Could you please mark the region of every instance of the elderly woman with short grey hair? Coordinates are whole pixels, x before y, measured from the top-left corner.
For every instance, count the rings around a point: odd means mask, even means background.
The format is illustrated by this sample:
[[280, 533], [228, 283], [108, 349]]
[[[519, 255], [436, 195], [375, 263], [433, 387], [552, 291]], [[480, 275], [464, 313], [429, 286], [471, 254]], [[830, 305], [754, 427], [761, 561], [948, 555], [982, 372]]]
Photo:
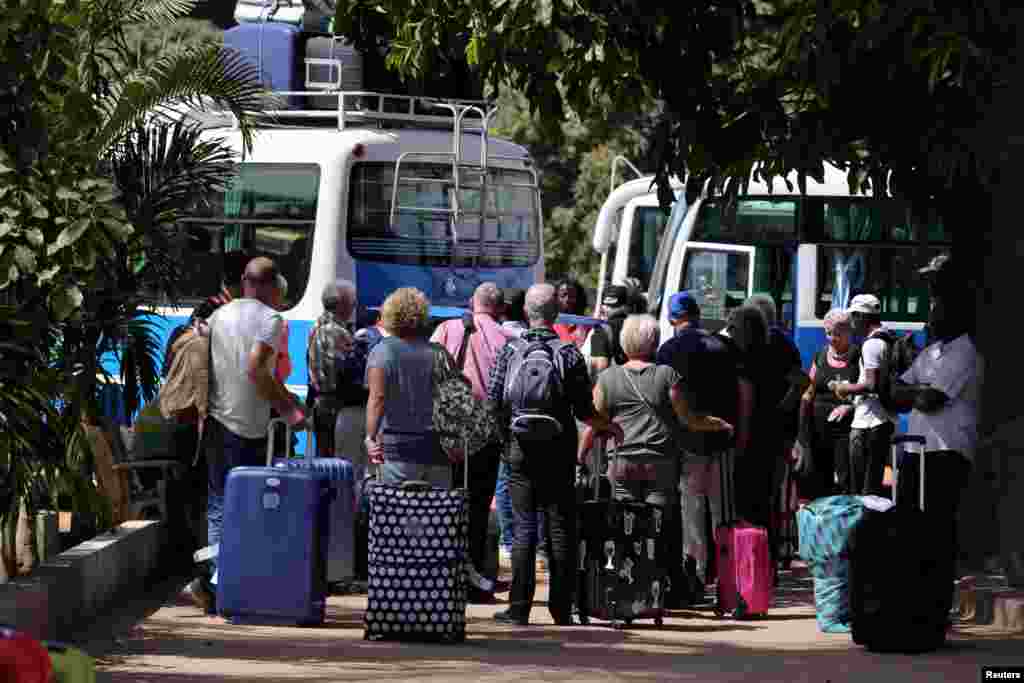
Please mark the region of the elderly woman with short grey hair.
[[[680, 375], [670, 366], [653, 363], [659, 339], [659, 327], [656, 319], [649, 315], [631, 315], [624, 322], [619, 341], [628, 362], [612, 367], [598, 376], [593, 396], [596, 412], [621, 426], [624, 436], [609, 465], [609, 475], [617, 499], [643, 501], [661, 507], [666, 531], [668, 562], [672, 586], [687, 586], [683, 569], [678, 498], [678, 485], [686, 431], [728, 431], [733, 427], [717, 417], [691, 414], [682, 389]], [[666, 607], [678, 607], [685, 604], [686, 596], [681, 590], [667, 596]], [[592, 443], [592, 436], [589, 431], [585, 434], [579, 457], [582, 463]]]
[[803, 395], [801, 407], [800, 436], [794, 455], [798, 476], [798, 488], [801, 497], [811, 499], [828, 495], [850, 493], [849, 438], [853, 415], [852, 401], [838, 399], [828, 386], [834, 381], [856, 383], [859, 377], [859, 347], [851, 342], [853, 330], [849, 314], [841, 309], [832, 309], [824, 318], [826, 344], [814, 357], [809, 372], [812, 382]]

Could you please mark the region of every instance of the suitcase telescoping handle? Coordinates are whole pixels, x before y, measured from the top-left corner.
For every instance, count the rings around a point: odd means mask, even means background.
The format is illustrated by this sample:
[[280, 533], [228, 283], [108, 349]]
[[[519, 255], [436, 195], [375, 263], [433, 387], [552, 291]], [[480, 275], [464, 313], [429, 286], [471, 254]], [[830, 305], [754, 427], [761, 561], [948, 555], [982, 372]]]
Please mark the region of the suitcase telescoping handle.
[[899, 456], [904, 452], [912, 454], [917, 454], [919, 463], [918, 501], [919, 507], [923, 512], [925, 508], [925, 471], [926, 467], [925, 448], [926, 440], [924, 436], [903, 434], [892, 437], [892, 468], [893, 472], [892, 493], [893, 504], [897, 502], [898, 496], [899, 470]]
[[720, 500], [721, 524], [725, 525], [735, 521], [734, 516], [734, 476], [730, 470], [735, 464], [735, 451], [731, 449], [725, 449], [719, 454]]
[[[272, 418], [268, 424], [267, 437], [267, 467], [273, 466], [274, 450], [274, 432], [278, 425], [283, 425], [285, 429], [285, 458], [291, 457], [292, 445], [292, 437], [293, 429], [284, 418]], [[307, 426], [305, 430], [306, 436], [306, 446], [304, 459], [311, 460], [315, 457], [314, 444], [314, 436], [312, 430]]]
[[600, 494], [600, 466], [603, 453], [607, 447], [607, 439], [599, 438], [594, 438], [590, 452], [591, 460], [591, 469], [590, 476], [593, 493], [593, 501], [598, 501]]
[[291, 447], [292, 428], [284, 418], [274, 418], [269, 421], [267, 431], [267, 461], [266, 466], [270, 468], [273, 464], [275, 439], [274, 438], [275, 431], [278, 425], [283, 425], [285, 429], [285, 437], [286, 451], [285, 456], [286, 458]]

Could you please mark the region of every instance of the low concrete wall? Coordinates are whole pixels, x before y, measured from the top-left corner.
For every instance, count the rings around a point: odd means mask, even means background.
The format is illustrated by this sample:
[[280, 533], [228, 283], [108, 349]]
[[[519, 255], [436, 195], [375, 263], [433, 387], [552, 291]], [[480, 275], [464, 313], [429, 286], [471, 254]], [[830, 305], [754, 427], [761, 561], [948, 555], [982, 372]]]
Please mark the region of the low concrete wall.
[[42, 563], [28, 576], [0, 585], [0, 624], [11, 625], [38, 638], [65, 639], [75, 626], [94, 617], [111, 603], [120, 592], [137, 590], [156, 570], [164, 544], [164, 525], [155, 521], [131, 521], [122, 524], [114, 530], [84, 542]]

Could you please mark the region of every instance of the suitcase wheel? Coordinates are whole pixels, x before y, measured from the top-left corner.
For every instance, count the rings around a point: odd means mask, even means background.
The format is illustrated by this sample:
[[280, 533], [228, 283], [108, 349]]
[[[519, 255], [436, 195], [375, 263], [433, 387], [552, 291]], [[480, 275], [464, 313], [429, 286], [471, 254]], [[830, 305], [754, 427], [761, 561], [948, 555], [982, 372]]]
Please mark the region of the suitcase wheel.
[[659, 629], [663, 627], [664, 623], [663, 617], [659, 615], [655, 617], [654, 622], [655, 626]]
[[591, 623], [590, 622], [589, 616], [584, 615], [580, 614], [578, 617], [579, 623], [580, 625], [587, 626]]

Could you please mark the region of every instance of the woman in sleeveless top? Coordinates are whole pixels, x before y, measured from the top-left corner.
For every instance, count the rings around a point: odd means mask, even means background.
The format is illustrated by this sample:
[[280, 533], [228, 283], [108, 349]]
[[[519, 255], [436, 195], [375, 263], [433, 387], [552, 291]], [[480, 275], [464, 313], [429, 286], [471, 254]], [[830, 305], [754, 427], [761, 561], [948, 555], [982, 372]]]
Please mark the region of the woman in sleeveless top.
[[[692, 414], [681, 389], [681, 377], [671, 366], [652, 363], [657, 346], [659, 330], [657, 321], [650, 315], [631, 315], [624, 322], [620, 338], [628, 362], [610, 368], [599, 375], [594, 391], [594, 405], [597, 413], [611, 419], [623, 428], [624, 437], [609, 465], [608, 474], [616, 499], [646, 502], [660, 507], [668, 557], [665, 567], [670, 573], [673, 585], [686, 586], [682, 555], [682, 532], [678, 494], [681, 458], [683, 454], [683, 425], [693, 431], [728, 431], [733, 427], [717, 417]], [[579, 459], [582, 464], [593, 441], [592, 430], [587, 427], [581, 440]], [[666, 607], [682, 606], [683, 593], [676, 592], [666, 598]]]
[[[849, 315], [842, 310], [834, 309], [825, 316], [824, 325], [828, 344], [816, 354], [809, 372], [812, 382], [803, 397], [801, 415], [800, 446], [804, 457], [810, 456], [810, 462], [803, 462], [800, 469], [805, 473], [798, 481], [800, 496], [807, 499], [850, 492], [849, 469], [849, 438], [854, 406], [849, 401], [840, 401], [829, 388], [829, 383], [835, 381], [856, 383], [859, 373], [859, 347], [851, 343], [852, 331]], [[838, 474], [838, 485], [834, 480]]]

